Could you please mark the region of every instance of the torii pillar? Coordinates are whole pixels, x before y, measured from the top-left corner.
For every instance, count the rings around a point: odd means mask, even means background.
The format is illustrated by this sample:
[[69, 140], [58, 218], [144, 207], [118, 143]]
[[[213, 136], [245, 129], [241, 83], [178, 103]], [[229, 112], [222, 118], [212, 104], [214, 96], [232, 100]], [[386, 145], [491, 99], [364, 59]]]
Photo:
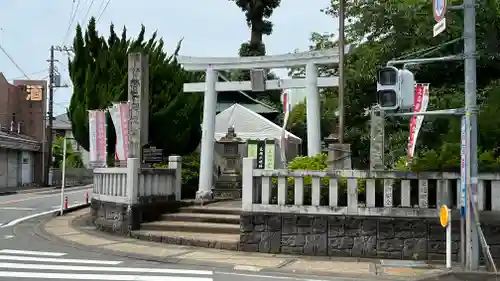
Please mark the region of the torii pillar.
[[[177, 61], [183, 66], [186, 71], [206, 72], [206, 83], [184, 83], [184, 93], [197, 92], [205, 92], [204, 100], [199, 181], [199, 187], [196, 197], [200, 200], [206, 200], [212, 198], [213, 180], [216, 105], [218, 92], [233, 91], [249, 91], [280, 90], [294, 88], [307, 88], [307, 132], [308, 156], [314, 156], [321, 153], [320, 102], [318, 87], [338, 87], [338, 77], [318, 77], [317, 65], [334, 65], [339, 63], [339, 48], [325, 50], [270, 56], [244, 57], [199, 57], [177, 56]], [[233, 70], [256, 70], [280, 68], [296, 68], [306, 67], [306, 78], [302, 78], [279, 80], [271, 80], [253, 81], [218, 82], [218, 71]]]

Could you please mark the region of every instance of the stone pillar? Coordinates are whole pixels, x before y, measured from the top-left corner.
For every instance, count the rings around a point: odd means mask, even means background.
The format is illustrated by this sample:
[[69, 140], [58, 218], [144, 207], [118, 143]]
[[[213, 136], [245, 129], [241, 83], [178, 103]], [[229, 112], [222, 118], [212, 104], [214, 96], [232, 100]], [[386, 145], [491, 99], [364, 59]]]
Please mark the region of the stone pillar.
[[142, 164], [142, 147], [148, 143], [149, 111], [149, 66], [148, 57], [140, 53], [131, 53], [128, 57], [128, 100], [130, 104], [129, 137], [129, 158], [139, 158]]
[[324, 140], [327, 145], [327, 149], [328, 155], [327, 159], [328, 165], [328, 169], [333, 170], [352, 170], [351, 151], [350, 144], [342, 144], [338, 143], [338, 139], [335, 135], [331, 135]]
[[219, 198], [241, 198], [241, 181], [242, 181], [240, 169], [240, 161], [241, 157], [238, 149], [239, 145], [245, 142], [238, 138], [233, 128], [229, 128], [227, 134], [217, 142], [222, 144], [224, 148], [224, 153], [222, 156], [225, 164], [219, 176], [216, 184], [214, 197]]
[[317, 81], [318, 76], [317, 67], [314, 63], [311, 62], [306, 65], [306, 87], [307, 95], [306, 99], [307, 113], [307, 134], [308, 156], [315, 156], [321, 152], [321, 132], [320, 121], [321, 119], [320, 114], [320, 102]]
[[216, 83], [218, 78], [217, 71], [213, 69], [206, 69], [206, 87], [204, 99], [203, 114], [201, 149], [200, 162], [199, 187], [196, 196], [197, 199], [202, 200], [212, 199], [213, 175], [214, 151], [215, 123], [217, 98]]
[[373, 108], [370, 111], [370, 171], [379, 170], [385, 170], [384, 159], [384, 147], [385, 125], [384, 112]]

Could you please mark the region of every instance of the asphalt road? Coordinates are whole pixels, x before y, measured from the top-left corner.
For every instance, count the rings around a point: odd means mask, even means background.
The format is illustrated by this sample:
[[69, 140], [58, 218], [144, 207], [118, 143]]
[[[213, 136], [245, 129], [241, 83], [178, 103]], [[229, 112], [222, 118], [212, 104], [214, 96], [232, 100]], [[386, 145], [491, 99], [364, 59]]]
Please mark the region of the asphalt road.
[[[17, 194], [0, 196], [0, 228], [10, 223], [14, 223], [21, 218], [25, 218], [37, 214], [60, 208], [61, 204], [61, 190], [59, 189], [32, 193], [21, 193]], [[69, 188], [65, 190], [65, 197], [67, 196], [69, 206], [80, 203], [83, 203], [85, 199], [84, 195], [86, 191], [89, 192], [89, 198], [90, 196], [91, 189], [82, 189], [82, 187], [75, 187], [73, 188]]]
[[[60, 203], [60, 194], [53, 192], [38, 193], [13, 195], [0, 197], [0, 219], [5, 223], [0, 228], [0, 280], [20, 281], [41, 279], [48, 280], [96, 280], [137, 281], [230, 281], [234, 280], [243, 281], [304, 281], [329, 280], [343, 281], [347, 280], [352, 281], [357, 279], [347, 278], [331, 278], [298, 275], [294, 274], [259, 274], [258, 272], [240, 271], [232, 269], [154, 262], [114, 256], [100, 253], [91, 249], [85, 250], [56, 242], [43, 236], [39, 230], [39, 226], [45, 219], [50, 219], [51, 215], [39, 216], [22, 221], [20, 219], [57, 208]], [[67, 191], [70, 204], [83, 201], [85, 190]], [[14, 225], [7, 223], [20, 221]]]

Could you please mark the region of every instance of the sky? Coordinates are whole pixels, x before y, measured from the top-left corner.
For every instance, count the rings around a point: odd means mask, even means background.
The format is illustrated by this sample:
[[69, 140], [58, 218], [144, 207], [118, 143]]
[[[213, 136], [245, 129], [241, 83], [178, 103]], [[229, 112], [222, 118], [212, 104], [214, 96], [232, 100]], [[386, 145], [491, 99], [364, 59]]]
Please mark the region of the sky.
[[[23, 71], [31, 79], [47, 79], [49, 51], [51, 45], [60, 46], [71, 46], [77, 22], [85, 26], [91, 16], [98, 18], [97, 31], [107, 37], [110, 23], [114, 24], [116, 33], [121, 32], [121, 27], [126, 26], [129, 36], [136, 36], [140, 29], [141, 24], [145, 24], [147, 35], [152, 34], [156, 30], [165, 42], [165, 51], [169, 53], [174, 50], [179, 39], [184, 38], [181, 54], [192, 56], [237, 56], [240, 44], [249, 39], [250, 33], [245, 20], [244, 13], [230, 0], [185, 0], [181, 1], [149, 0], [142, 1], [122, 0], [2, 0], [0, 4], [0, 44], [8, 55], [0, 51], [0, 70], [8, 80], [24, 78]], [[329, 0], [283, 0], [281, 5], [274, 13], [271, 19], [274, 24], [274, 33], [270, 36], [265, 36], [264, 40], [268, 54], [280, 54], [292, 52], [297, 49], [307, 51], [311, 32], [330, 33], [337, 33], [338, 21], [323, 14], [320, 10], [328, 5]], [[69, 88], [58, 88], [55, 93], [55, 115], [65, 113], [72, 94], [72, 87], [67, 70], [68, 53], [56, 52], [56, 66], [61, 75], [62, 84], [67, 83]], [[75, 14], [73, 22], [69, 21], [73, 12]], [[282, 77], [287, 72], [278, 72]], [[15, 63], [11, 61], [9, 55]]]

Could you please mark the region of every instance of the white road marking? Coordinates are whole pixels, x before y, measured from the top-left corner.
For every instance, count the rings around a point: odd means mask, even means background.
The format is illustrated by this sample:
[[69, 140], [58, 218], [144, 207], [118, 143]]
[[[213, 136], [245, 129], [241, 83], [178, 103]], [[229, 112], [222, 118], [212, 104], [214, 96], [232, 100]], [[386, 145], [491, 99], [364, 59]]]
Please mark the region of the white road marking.
[[0, 254], [9, 254], [28, 255], [48, 256], [56, 257], [60, 257], [68, 254], [65, 253], [51, 252], [31, 251], [19, 250], [6, 249], [2, 249], [1, 251], [0, 249]]
[[0, 210], [10, 210], [27, 211], [31, 211], [36, 210], [35, 208], [31, 208], [17, 207], [0, 207]]
[[16, 237], [13, 235], [6, 235], [1, 239], [10, 239]]
[[49, 211], [48, 211], [31, 215], [19, 218], [1, 226], [1, 228], [10, 227], [27, 220], [32, 219], [37, 217], [54, 213], [60, 210], [51, 210]]
[[87, 266], [60, 265], [40, 264], [32, 264], [10, 263], [0, 263], [0, 268], [30, 269], [39, 270], [49, 270], [72, 271], [97, 271], [106, 272], [104, 271], [113, 272], [150, 273], [179, 274], [194, 275], [213, 275], [213, 271], [199, 270], [168, 269], [164, 268], [140, 268], [118, 267], [109, 267]]
[[191, 277], [163, 276], [155, 276], [133, 275], [115, 275], [93, 274], [83, 274], [61, 273], [52, 273], [30, 272], [16, 272], [0, 271], [0, 276], [3, 278], [7, 277], [18, 278], [31, 278], [54, 279], [79, 280], [102, 280], [125, 281], [213, 281], [213, 278]]
[[258, 272], [262, 270], [262, 268], [260, 267], [245, 265], [237, 265], [235, 266], [234, 266], [233, 270], [248, 271]]
[[[2, 228], [11, 227], [27, 220], [35, 218], [46, 215], [53, 214], [59, 212], [60, 212], [60, 206], [58, 206], [57, 209], [52, 210], [39, 213], [19, 218], [8, 223], [1, 225], [0, 228]], [[78, 205], [74, 205], [68, 207], [70, 208], [75, 207], [79, 205], [83, 205], [85, 204], [78, 204]]]
[[[18, 256], [14, 256], [0, 255], [0, 260], [23, 261], [46, 262], [67, 263], [71, 263], [94, 264], [117, 265], [122, 263], [122, 261], [115, 261], [99, 260], [77, 259], [72, 259], [52, 258], [40, 257]], [[0, 277], [2, 276], [1, 274]]]

